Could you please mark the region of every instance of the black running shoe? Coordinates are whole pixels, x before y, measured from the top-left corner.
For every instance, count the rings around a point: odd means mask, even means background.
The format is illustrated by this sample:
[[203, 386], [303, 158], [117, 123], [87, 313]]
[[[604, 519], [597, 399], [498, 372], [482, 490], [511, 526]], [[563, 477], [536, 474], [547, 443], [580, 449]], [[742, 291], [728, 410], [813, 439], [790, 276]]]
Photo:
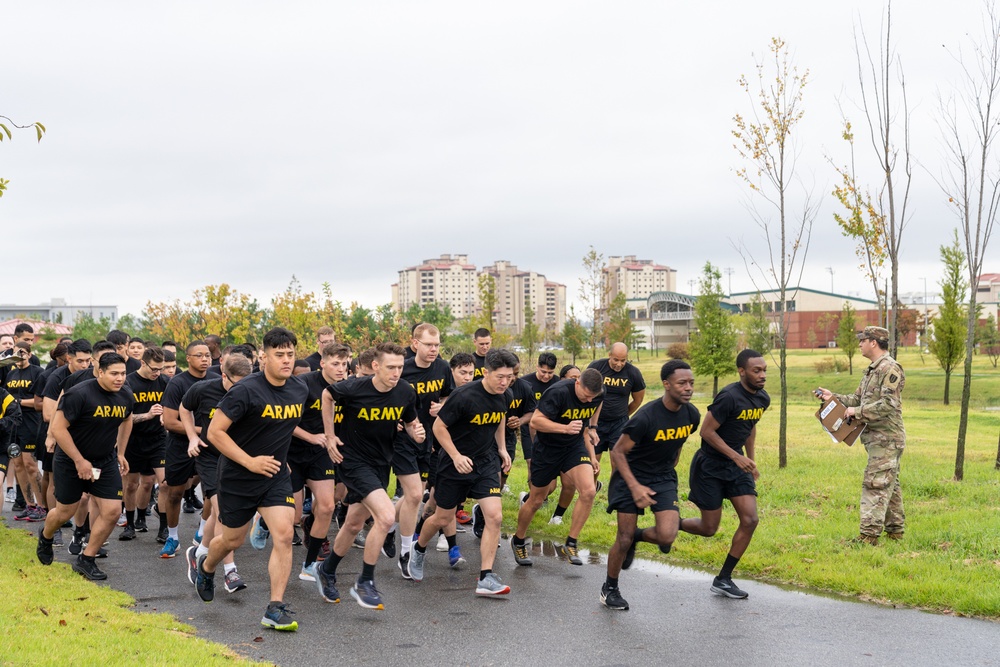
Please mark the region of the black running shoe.
[[92, 581], [99, 581], [107, 579], [107, 575], [99, 568], [94, 560], [80, 555], [72, 564], [72, 569]]
[[169, 536], [169, 529], [165, 526], [158, 530], [157, 534], [156, 541], [161, 544], [165, 544]]
[[398, 562], [398, 566], [404, 579], [412, 580], [409, 570], [409, 564], [410, 554], [409, 552], [399, 557]]
[[192, 514], [196, 512], [195, 508], [189, 500], [185, 500], [182, 509], [183, 513], [187, 513]]
[[735, 599], [746, 599], [749, 594], [737, 587], [731, 578], [727, 578], [715, 577], [710, 590], [714, 593]]
[[185, 558], [187, 569], [187, 578], [192, 585], [197, 585], [197, 576], [198, 572], [196, 555], [197, 547], [191, 546], [186, 549]]
[[293, 531], [292, 546], [301, 546], [303, 543], [303, 539], [297, 527], [293, 526]]
[[630, 568], [633, 564], [636, 552], [636, 549], [638, 542], [634, 539], [626, 552], [624, 558], [622, 565], [622, 569], [626, 570]]
[[396, 536], [396, 531], [394, 530], [387, 533], [381, 551], [384, 556], [390, 559], [395, 558], [397, 553], [395, 540]]
[[192, 490], [190, 499], [190, 503], [197, 511], [201, 511], [204, 507], [203, 503]]
[[261, 620], [261, 624], [266, 627], [270, 627], [276, 630], [283, 631], [295, 631], [298, 627], [297, 621], [293, 620], [290, 616], [295, 613], [287, 608], [287, 604], [281, 603], [278, 604], [270, 603], [267, 608], [264, 615]]
[[600, 598], [601, 603], [610, 609], [617, 610], [629, 610], [628, 602], [622, 597], [618, 588], [611, 588], [605, 583], [602, 587]]
[[140, 533], [144, 533], [148, 532], [147, 523], [146, 525], [145, 515], [139, 512], [139, 515], [135, 518], [134, 523], [134, 530]]
[[82, 553], [84, 540], [84, 535], [74, 531], [73, 535], [67, 549], [70, 554], [78, 556]]
[[53, 561], [54, 557], [53, 548], [53, 540], [44, 538], [43, 534], [44, 526], [38, 530], [38, 540], [36, 548], [36, 554], [40, 562], [44, 565], [50, 565]]
[[136, 538], [136, 531], [134, 527], [126, 525], [120, 534], [118, 539], [121, 541], [128, 541], [132, 540]]
[[203, 568], [203, 564], [207, 556], [207, 554], [198, 558], [196, 566], [197, 573], [195, 586], [200, 597], [206, 603], [213, 601], [215, 585], [214, 579], [215, 573], [206, 573]]
[[477, 539], [481, 539], [485, 528], [485, 518], [480, 506], [477, 502], [473, 507], [472, 516], [472, 525], [473, 533]]

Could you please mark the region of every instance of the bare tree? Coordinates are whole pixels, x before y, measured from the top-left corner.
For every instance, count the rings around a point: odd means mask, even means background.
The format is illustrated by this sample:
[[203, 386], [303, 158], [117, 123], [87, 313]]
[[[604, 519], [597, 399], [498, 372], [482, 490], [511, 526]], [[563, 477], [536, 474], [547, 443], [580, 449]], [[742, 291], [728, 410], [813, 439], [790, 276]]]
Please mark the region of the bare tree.
[[959, 220], [960, 234], [970, 286], [967, 317], [966, 348], [961, 408], [956, 450], [955, 479], [961, 481], [964, 475], [964, 460], [971, 392], [972, 366], [978, 313], [977, 294], [984, 256], [992, 234], [1000, 205], [1000, 168], [997, 163], [995, 141], [1000, 130], [1000, 112], [997, 108], [1000, 99], [1000, 18], [993, 3], [989, 1], [985, 7], [984, 27], [981, 41], [973, 41], [966, 55], [959, 51], [955, 56], [961, 74], [956, 80], [956, 89], [950, 97], [941, 99], [941, 125], [946, 147], [946, 169], [939, 182]]
[[581, 299], [590, 309], [592, 318], [592, 324], [589, 335], [592, 358], [596, 358], [596, 346], [603, 328], [602, 310], [609, 291], [609, 286], [605, 274], [606, 263], [603, 254], [596, 251], [592, 245], [587, 254], [583, 257], [584, 277], [580, 279], [579, 295]]
[[[860, 87], [860, 105], [866, 120], [871, 144], [878, 163], [881, 181], [876, 200], [867, 207], [876, 227], [881, 227], [881, 237], [874, 237], [871, 242], [880, 244], [889, 264], [890, 289], [885, 299], [886, 309], [886, 322], [890, 337], [890, 355], [896, 357], [898, 345], [898, 294], [900, 249], [907, 220], [907, 207], [912, 179], [909, 114], [903, 70], [892, 41], [891, 2], [888, 2], [884, 14], [876, 59], [861, 23], [855, 28], [855, 48], [858, 64], [858, 79]], [[902, 132], [902, 145], [897, 143], [898, 132]], [[876, 285], [876, 297], [880, 291]]]
[[[737, 169], [737, 174], [755, 194], [764, 200], [771, 215], [761, 212], [750, 201], [748, 209], [765, 239], [767, 254], [759, 263], [741, 239], [737, 246], [756, 289], [762, 291], [759, 281], [778, 294], [774, 316], [777, 326], [778, 361], [780, 384], [779, 443], [779, 467], [787, 466], [787, 337], [789, 318], [789, 289], [796, 271], [795, 287], [801, 278], [816, 210], [811, 194], [803, 188], [800, 207], [795, 213], [789, 200], [795, 179], [795, 147], [792, 136], [804, 114], [801, 106], [809, 70], [801, 74], [792, 62], [785, 42], [777, 37], [771, 39], [768, 59], [756, 62], [757, 80], [753, 89], [745, 76], [740, 77], [739, 84], [750, 100], [752, 112], [747, 118], [738, 113], [734, 117], [735, 148], [746, 165]], [[777, 223], [771, 218], [777, 213]]]

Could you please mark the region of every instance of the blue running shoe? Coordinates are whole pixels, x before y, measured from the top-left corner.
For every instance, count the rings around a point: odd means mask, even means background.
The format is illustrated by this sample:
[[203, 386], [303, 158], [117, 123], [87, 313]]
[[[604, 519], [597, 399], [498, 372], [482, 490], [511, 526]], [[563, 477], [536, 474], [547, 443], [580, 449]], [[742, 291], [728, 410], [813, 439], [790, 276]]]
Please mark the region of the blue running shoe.
[[365, 608], [379, 610], [384, 610], [384, 605], [379, 592], [376, 588], [372, 580], [357, 581], [350, 591], [351, 596], [357, 601], [359, 605]]
[[179, 539], [168, 537], [160, 553], [160, 558], [174, 558], [179, 547]]
[[262, 522], [262, 518], [258, 516], [254, 523], [251, 533], [250, 538], [251, 545], [258, 550], [263, 550], [269, 537], [269, 530], [263, 527]]
[[459, 568], [467, 562], [462, 556], [458, 544], [449, 549], [448, 553], [449, 559], [449, 563], [452, 568]]

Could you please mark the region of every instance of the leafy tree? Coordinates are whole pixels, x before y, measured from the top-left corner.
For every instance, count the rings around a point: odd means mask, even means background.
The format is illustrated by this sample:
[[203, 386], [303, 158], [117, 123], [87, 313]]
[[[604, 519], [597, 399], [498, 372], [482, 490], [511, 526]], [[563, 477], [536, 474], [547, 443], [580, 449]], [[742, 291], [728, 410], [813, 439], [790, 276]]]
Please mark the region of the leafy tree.
[[[779, 38], [772, 38], [769, 48], [769, 62], [756, 62], [757, 80], [753, 88], [745, 76], [740, 76], [739, 83], [754, 109], [748, 116], [734, 114], [734, 146], [745, 164], [736, 171], [754, 195], [758, 195], [777, 216], [777, 220], [750, 205], [749, 210], [764, 237], [767, 257], [756, 258], [742, 243], [740, 249], [748, 272], [767, 283], [777, 294], [781, 309], [775, 315], [780, 395], [778, 447], [780, 468], [787, 466], [788, 389], [787, 384], [787, 338], [789, 322], [787, 303], [790, 286], [800, 283], [817, 208], [809, 192], [804, 192], [800, 206], [793, 208], [793, 187], [798, 181], [795, 177], [795, 164], [799, 151], [793, 139], [804, 114], [802, 103], [809, 72], [801, 73], [791, 61], [787, 45]], [[751, 266], [756, 267], [758, 275], [751, 272]]]
[[917, 318], [918, 314], [916, 310], [904, 308], [903, 304], [898, 302], [896, 309], [898, 313], [897, 320], [897, 344], [901, 346], [910, 333], [917, 329]]
[[942, 303], [937, 316], [932, 321], [929, 349], [945, 373], [944, 404], [949, 405], [950, 380], [952, 372], [965, 353], [966, 333], [966, 316], [964, 302], [968, 285], [964, 278], [965, 258], [960, 248], [956, 230], [953, 244], [949, 246], [941, 246], [940, 251], [945, 273], [939, 284], [942, 290]]
[[303, 292], [301, 284], [294, 275], [285, 291], [273, 297], [265, 328], [269, 329], [279, 325], [295, 333], [297, 340], [297, 357], [306, 357], [314, 351], [316, 332], [320, 327], [327, 325], [322, 316], [315, 294], [311, 292]]
[[718, 377], [732, 372], [737, 340], [736, 330], [729, 314], [721, 305], [721, 301], [725, 296], [721, 284], [721, 274], [719, 269], [706, 262], [699, 283], [699, 295], [695, 302], [694, 311], [694, 323], [697, 330], [691, 337], [689, 348], [693, 367], [699, 375], [713, 378], [713, 399], [718, 391]]
[[525, 353], [526, 359], [522, 360], [522, 368], [527, 368], [527, 365], [534, 359], [536, 351], [541, 342], [541, 329], [535, 321], [535, 311], [530, 305], [530, 300], [526, 295], [525, 300], [525, 324], [519, 338], [521, 346], [525, 348]]
[[606, 348], [616, 342], [622, 342], [631, 348], [633, 343], [631, 342], [633, 326], [628, 312], [626, 296], [623, 292], [619, 292], [611, 302], [607, 310], [608, 320], [604, 327], [604, 339]]
[[602, 328], [601, 309], [608, 291], [608, 285], [604, 275], [605, 263], [603, 254], [597, 252], [591, 245], [590, 249], [583, 259], [584, 277], [580, 279], [580, 288], [579, 292], [581, 300], [588, 306], [592, 320], [589, 339], [592, 357], [596, 358], [596, 348]]
[[496, 312], [498, 299], [496, 279], [492, 274], [484, 273], [479, 276], [478, 281], [479, 298], [481, 311], [480, 321], [482, 326], [494, 332], [494, 313]]
[[853, 357], [858, 352], [860, 344], [857, 337], [857, 325], [855, 311], [849, 302], [845, 302], [843, 306], [837, 327], [837, 334], [836, 341], [838, 346], [844, 354], [848, 357], [849, 365], [849, 373], [853, 375]]
[[991, 313], [985, 322], [977, 325], [976, 340], [981, 352], [989, 357], [993, 367], [997, 368], [998, 360], [1000, 357], [1000, 332], [998, 329], [996, 317]]
[[575, 310], [571, 304], [569, 315], [565, 322], [561, 336], [563, 349], [571, 355], [573, 364], [575, 365], [577, 357], [582, 354], [585, 345], [587, 341], [588, 333], [586, 329], [575, 315]]
[[766, 356], [771, 350], [772, 335], [770, 322], [767, 315], [767, 306], [759, 292], [750, 300], [748, 312], [744, 314], [744, 336], [746, 347], [757, 351]]
[[98, 319], [94, 318], [90, 313], [80, 312], [75, 319], [73, 327], [73, 334], [74, 339], [83, 338], [88, 340], [92, 343], [104, 339], [109, 331], [115, 328], [111, 323], [110, 318], [106, 316]]

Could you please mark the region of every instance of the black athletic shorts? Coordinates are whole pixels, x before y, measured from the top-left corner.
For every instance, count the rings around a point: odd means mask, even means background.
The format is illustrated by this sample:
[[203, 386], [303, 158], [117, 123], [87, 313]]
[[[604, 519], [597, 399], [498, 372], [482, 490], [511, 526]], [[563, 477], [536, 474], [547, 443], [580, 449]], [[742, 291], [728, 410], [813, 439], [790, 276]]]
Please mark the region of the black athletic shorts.
[[538, 446], [533, 453], [529, 480], [532, 485], [541, 488], [545, 488], [562, 474], [580, 465], [592, 466], [591, 458], [586, 448], [582, 443], [567, 448]]
[[49, 452], [43, 448], [44, 454], [42, 461], [42, 468], [43, 472], [47, 472], [52, 473], [54, 470], [54, 452]]
[[123, 496], [122, 481], [117, 458], [113, 457], [100, 462], [91, 461], [92, 466], [102, 470], [99, 479], [92, 481], [86, 481], [79, 478], [77, 474], [76, 466], [72, 459], [61, 451], [57, 451], [53, 459], [54, 472], [54, 492], [56, 500], [63, 505], [71, 505], [79, 502], [84, 492], [101, 499], [121, 500]]
[[139, 448], [127, 447], [125, 453], [125, 457], [129, 465], [129, 473], [149, 476], [154, 475], [156, 468], [164, 468], [166, 464], [165, 455], [165, 448], [161, 447], [157, 450], [143, 450]]
[[700, 449], [695, 452], [690, 468], [689, 477], [690, 490], [688, 499], [701, 509], [709, 511], [719, 509], [722, 505], [723, 499], [749, 495], [757, 496], [755, 482], [752, 475], [742, 470], [732, 461], [707, 455]]
[[40, 448], [37, 445], [37, 428], [33, 433], [31, 429], [19, 429], [17, 433], [17, 441], [22, 453], [27, 453], [34, 456], [38, 449], [44, 449], [44, 446]]
[[336, 480], [335, 467], [325, 447], [318, 446], [304, 447], [293, 444], [289, 448], [287, 461], [291, 470], [291, 480], [293, 492], [298, 492], [303, 489], [307, 480]]
[[390, 466], [386, 465], [378, 466], [359, 461], [349, 462], [345, 459], [337, 468], [338, 480], [344, 483], [348, 490], [346, 502], [351, 504], [360, 502], [375, 490], [381, 489], [385, 490], [388, 486], [390, 475]]
[[206, 450], [202, 450], [198, 457], [194, 458], [196, 471], [201, 480], [202, 493], [206, 501], [217, 494], [219, 485], [218, 478], [218, 468], [220, 456]]
[[525, 436], [522, 432], [521, 443], [522, 454], [525, 460], [532, 460], [534, 450], [537, 445], [537, 439], [533, 439], [529, 436]]
[[165, 483], [169, 486], [185, 486], [196, 473], [195, 457], [189, 457], [186, 447], [182, 448], [179, 444], [171, 442], [166, 445], [165, 458]]
[[8, 475], [9, 463], [10, 460], [5, 447], [0, 450], [0, 474], [5, 475], [5, 480]]
[[599, 438], [599, 442], [595, 447], [595, 453], [599, 454], [612, 449], [620, 437], [625, 426], [629, 420], [629, 416], [625, 416], [615, 420], [608, 420], [600, 419], [597, 426], [597, 433]]
[[432, 456], [422, 443], [420, 444], [413, 443], [404, 438], [397, 438], [391, 465], [393, 473], [397, 476], [419, 474], [422, 481], [427, 481], [430, 473]]
[[[665, 511], [671, 511], [680, 512], [677, 504], [678, 498], [678, 482], [675, 470], [671, 471], [672, 475], [665, 476], [654, 479], [645, 479], [637, 477], [638, 482], [650, 488], [654, 492], [652, 505], [648, 508], [654, 513]], [[615, 511], [622, 513], [643, 515], [646, 508], [639, 508], [635, 505], [632, 495], [624, 478], [615, 471], [610, 478], [608, 493], [608, 513]]]
[[499, 457], [494, 450], [491, 454], [473, 460], [473, 471], [467, 474], [459, 473], [455, 468], [452, 459], [445, 454], [441, 458], [434, 495], [438, 507], [445, 510], [455, 509], [468, 498], [478, 500], [487, 497], [501, 497], [500, 475], [502, 468]]
[[236, 483], [220, 481], [217, 496], [217, 500], [219, 507], [219, 521], [225, 526], [231, 528], [238, 528], [250, 523], [258, 509], [262, 507], [285, 506], [294, 508], [295, 504], [289, 474], [270, 479], [270, 484], [255, 493], [245, 494], [238, 493], [240, 484]]

